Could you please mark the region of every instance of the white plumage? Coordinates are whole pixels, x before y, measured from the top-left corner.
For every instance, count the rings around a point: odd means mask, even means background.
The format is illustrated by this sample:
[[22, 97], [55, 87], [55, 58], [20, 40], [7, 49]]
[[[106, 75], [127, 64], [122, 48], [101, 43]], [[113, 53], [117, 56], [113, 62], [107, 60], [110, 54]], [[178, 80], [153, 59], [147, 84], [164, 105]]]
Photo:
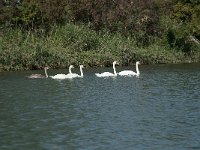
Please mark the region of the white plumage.
[[113, 77], [117, 76], [115, 65], [118, 63], [115, 61], [113, 63], [113, 69], [114, 73], [106, 72], [100, 73], [96, 73], [94, 74], [98, 77]]
[[53, 79], [59, 79], [60, 80], [69, 78], [70, 74], [72, 74], [71, 69], [75, 67], [72, 65], [70, 65], [69, 68], [69, 72], [66, 76], [66, 74], [58, 74], [53, 76], [49, 76]]
[[140, 63], [138, 60], [136, 63], [136, 72], [135, 72], [131, 70], [125, 70], [118, 73], [120, 76], [139, 76], [140, 74], [138, 66]]
[[81, 78], [83, 77], [83, 70], [84, 66], [82, 65], [80, 65], [80, 75], [76, 74], [77, 73], [72, 73], [67, 75], [67, 78], [72, 78], [70, 79], [74, 78], [78, 78], [76, 77]]

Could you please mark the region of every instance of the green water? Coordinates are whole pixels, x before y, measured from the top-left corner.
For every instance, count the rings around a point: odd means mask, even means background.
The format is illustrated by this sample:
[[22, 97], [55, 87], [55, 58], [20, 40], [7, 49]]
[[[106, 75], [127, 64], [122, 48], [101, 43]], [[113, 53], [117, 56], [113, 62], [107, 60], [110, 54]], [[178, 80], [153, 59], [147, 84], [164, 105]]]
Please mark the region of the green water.
[[[179, 150], [190, 149], [200, 149], [200, 64], [186, 64], [182, 65], [156, 65], [140, 66], [140, 70], [141, 74], [139, 78], [133, 77], [120, 77], [104, 79], [98, 78], [94, 75], [95, 72], [112, 71], [112, 68], [108, 68], [84, 69], [84, 78], [80, 79], [66, 80], [59, 81], [51, 79], [29, 79], [25, 77], [32, 73], [43, 73], [43, 71], [12, 72], [0, 73], [0, 150], [37, 150], [41, 149], [56, 150], [72, 150], [76, 149], [87, 150], [110, 150], [118, 150], [124, 149], [128, 150], [139, 149], [166, 150], [175, 149]], [[67, 70], [49, 70], [50, 75], [67, 72]], [[117, 67], [117, 72], [126, 69], [133, 69], [130, 67]]]

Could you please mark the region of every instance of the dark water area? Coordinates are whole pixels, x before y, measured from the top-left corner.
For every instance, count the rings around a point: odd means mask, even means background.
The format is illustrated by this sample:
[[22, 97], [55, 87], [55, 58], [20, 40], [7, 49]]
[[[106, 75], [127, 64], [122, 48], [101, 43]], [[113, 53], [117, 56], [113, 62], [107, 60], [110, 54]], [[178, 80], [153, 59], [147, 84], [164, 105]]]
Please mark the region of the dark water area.
[[[135, 77], [123, 77], [109, 78], [105, 79], [96, 77], [93, 73], [107, 71], [112, 72], [112, 68], [100, 68], [84, 69], [84, 77], [71, 80], [54, 80], [49, 78], [45, 79], [29, 79], [25, 76], [35, 73], [43, 73], [43, 71], [7, 72], [0, 73], [0, 150], [29, 150], [27, 149], [69, 150], [79, 149], [84, 150], [110, 150], [119, 150], [124, 149], [128, 150], [139, 149], [183, 150], [192, 149], [200, 149], [200, 64], [183, 64], [179, 65], [139, 65], [141, 74], [139, 78]], [[47, 72], [51, 75], [59, 73], [67, 73], [67, 70], [50, 70]], [[132, 69], [132, 67], [117, 67], [117, 71], [128, 69]], [[78, 68], [74, 71], [78, 72]]]

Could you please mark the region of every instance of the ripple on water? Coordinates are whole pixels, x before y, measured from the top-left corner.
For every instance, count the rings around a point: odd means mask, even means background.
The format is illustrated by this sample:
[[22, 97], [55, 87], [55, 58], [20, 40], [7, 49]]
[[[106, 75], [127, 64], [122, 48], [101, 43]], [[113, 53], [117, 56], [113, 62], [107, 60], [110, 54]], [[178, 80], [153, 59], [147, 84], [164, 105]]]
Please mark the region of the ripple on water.
[[100, 78], [94, 77], [94, 72], [99, 72], [95, 70], [84, 71], [85, 75], [83, 79], [64, 80], [60, 81], [49, 79], [29, 79], [25, 78], [26, 72], [21, 72], [12, 74], [10, 73], [1, 75], [0, 80], [2, 84], [0, 84], [0, 137], [1, 135], [0, 146], [1, 149], [89, 149], [170, 149], [196, 149], [200, 148], [199, 142], [200, 136], [200, 87], [199, 83], [200, 77], [198, 66], [166, 65], [156, 65], [154, 66], [141, 66], [141, 76], [138, 78], [132, 77]]

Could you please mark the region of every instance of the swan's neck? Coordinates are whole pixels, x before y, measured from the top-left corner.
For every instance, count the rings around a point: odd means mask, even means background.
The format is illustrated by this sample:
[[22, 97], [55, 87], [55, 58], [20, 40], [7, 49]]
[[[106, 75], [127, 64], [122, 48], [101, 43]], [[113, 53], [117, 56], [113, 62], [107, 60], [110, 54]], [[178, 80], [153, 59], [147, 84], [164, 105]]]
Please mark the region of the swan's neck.
[[81, 67], [80, 68], [81, 77], [83, 77], [83, 71]]
[[138, 76], [140, 74], [138, 64], [136, 64], [136, 72]]
[[115, 64], [113, 64], [114, 75], [117, 75], [116, 71]]
[[45, 67], [45, 77], [48, 78], [47, 69]]
[[69, 73], [72, 74], [71, 68], [69, 66]]

